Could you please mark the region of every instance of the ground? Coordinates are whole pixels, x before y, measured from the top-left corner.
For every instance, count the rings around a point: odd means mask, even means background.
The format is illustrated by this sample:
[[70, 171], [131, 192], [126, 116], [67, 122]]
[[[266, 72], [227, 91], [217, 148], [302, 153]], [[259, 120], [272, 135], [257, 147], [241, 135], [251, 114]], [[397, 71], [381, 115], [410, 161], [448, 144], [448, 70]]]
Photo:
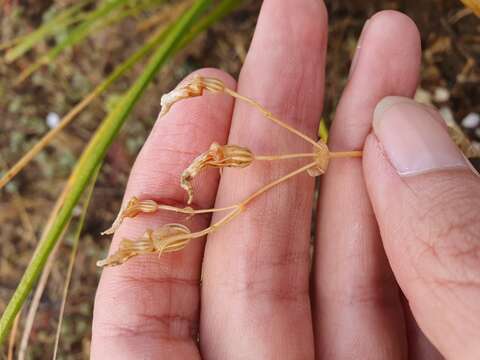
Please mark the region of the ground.
[[[59, 359], [88, 359], [93, 301], [100, 272], [94, 263], [105, 255], [110, 239], [99, 236], [99, 232], [108, 227], [119, 206], [131, 166], [158, 113], [161, 94], [170, 89], [183, 77], [194, 69], [202, 67], [218, 67], [237, 77], [248, 48], [260, 6], [260, 1], [247, 1], [233, 14], [207, 31], [163, 69], [134, 111], [109, 152], [94, 193], [94, 198], [82, 236], [64, 321], [64, 330]], [[480, 19], [466, 10], [458, 0], [407, 1], [341, 1], [327, 0], [330, 22], [325, 112], [324, 116], [328, 123], [333, 117], [339, 97], [347, 79], [349, 65], [364, 21], [379, 9], [395, 9], [405, 12], [413, 18], [421, 31], [423, 50], [423, 67], [418, 98], [432, 103], [460, 123], [469, 113], [480, 113], [480, 30]], [[138, 31], [132, 19], [102, 31], [93, 38], [65, 53], [54, 63], [42, 69], [21, 85], [13, 85], [18, 72], [54, 44], [54, 40], [38, 47], [14, 64], [0, 64], [0, 170], [12, 164], [47, 131], [47, 113], [64, 114], [86, 95], [107, 74], [145, 39], [145, 33]], [[139, 66], [97, 100], [0, 194], [0, 312], [4, 308], [30, 259], [49, 212], [77, 157], [106, 112], [143, 68]], [[68, 235], [59, 250], [45, 294], [42, 299], [30, 341], [29, 358], [38, 360], [51, 352], [72, 238]], [[0, 44], [37, 26], [48, 8], [70, 2], [65, 0], [4, 0], [0, 21]], [[480, 140], [480, 128], [463, 128], [473, 140]]]

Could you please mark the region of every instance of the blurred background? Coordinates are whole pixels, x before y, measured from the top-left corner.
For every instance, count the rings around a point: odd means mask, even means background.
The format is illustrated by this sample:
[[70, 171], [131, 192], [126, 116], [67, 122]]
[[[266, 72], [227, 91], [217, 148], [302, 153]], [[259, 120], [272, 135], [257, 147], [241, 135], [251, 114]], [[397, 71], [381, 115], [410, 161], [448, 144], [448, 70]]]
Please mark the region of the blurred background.
[[[143, 46], [159, 28], [175, 20], [194, 0], [158, 1], [126, 1], [119, 7], [105, 11], [104, 18], [80, 41], [62, 49], [52, 60], [36, 69], [31, 65], [69, 37], [73, 29], [92, 13], [114, 1], [36, 0], [0, 0], [0, 174], [4, 173], [46, 133], [57, 126], [61, 118], [65, 115], [132, 54]], [[237, 77], [247, 52], [261, 4], [260, 0], [242, 1], [172, 57], [159, 71], [128, 117], [125, 124], [107, 152], [106, 159], [99, 175], [81, 236], [64, 315], [58, 359], [87, 359], [89, 352], [93, 301], [100, 272], [94, 263], [106, 254], [110, 239], [98, 234], [109, 226], [119, 207], [130, 169], [159, 112], [161, 95], [175, 86], [182, 78], [195, 69], [203, 67], [218, 67]], [[457, 122], [473, 141], [480, 141], [480, 22], [474, 11], [458, 0], [402, 1], [350, 1], [326, 0], [330, 20], [325, 108], [324, 117], [327, 124], [333, 119], [336, 105], [347, 78], [349, 67], [363, 23], [375, 12], [384, 9], [395, 9], [405, 12], [415, 20], [421, 32], [423, 48], [423, 66], [417, 99], [438, 106], [444, 116]], [[140, 61], [98, 96], [20, 173], [0, 191], [0, 314], [4, 310], [33, 254], [51, 211], [83, 149], [99, 124], [118, 104], [122, 96], [143, 73], [145, 61]], [[28, 359], [51, 358], [69, 259], [75, 239], [73, 231], [67, 231], [59, 246], [44, 293], [41, 297], [24, 355]], [[53, 18], [58, 24], [31, 41], [30, 46], [18, 53], [11, 51], [36, 29], [52, 23]], [[30, 294], [18, 323], [15, 341], [17, 353], [25, 327], [26, 309], [33, 299]], [[78, 7], [72, 20], [57, 17], [73, 6]], [[77, 205], [72, 216], [78, 218], [82, 209]], [[0, 355], [0, 359], [7, 359], [7, 348]]]

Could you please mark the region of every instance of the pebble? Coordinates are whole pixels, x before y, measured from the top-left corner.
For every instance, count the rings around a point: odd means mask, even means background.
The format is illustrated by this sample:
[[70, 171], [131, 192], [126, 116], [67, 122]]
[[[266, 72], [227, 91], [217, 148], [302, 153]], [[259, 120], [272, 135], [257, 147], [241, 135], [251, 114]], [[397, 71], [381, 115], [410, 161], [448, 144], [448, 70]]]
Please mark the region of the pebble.
[[439, 103], [448, 101], [450, 97], [450, 95], [449, 91], [445, 88], [441, 87], [437, 87], [434, 92], [434, 93], [433, 97], [435, 102]]
[[54, 112], [49, 112], [46, 118], [46, 122], [47, 126], [51, 129], [55, 128], [59, 125], [60, 121], [61, 120], [59, 115], [58, 114]]
[[469, 113], [461, 122], [462, 126], [465, 128], [469, 129], [473, 129], [477, 128], [480, 124], [480, 114], [472, 112], [473, 113]]
[[424, 89], [419, 87], [416, 91], [414, 98], [415, 100], [416, 101], [420, 103], [430, 105], [432, 104], [431, 100], [432, 96], [431, 95], [428, 91]]

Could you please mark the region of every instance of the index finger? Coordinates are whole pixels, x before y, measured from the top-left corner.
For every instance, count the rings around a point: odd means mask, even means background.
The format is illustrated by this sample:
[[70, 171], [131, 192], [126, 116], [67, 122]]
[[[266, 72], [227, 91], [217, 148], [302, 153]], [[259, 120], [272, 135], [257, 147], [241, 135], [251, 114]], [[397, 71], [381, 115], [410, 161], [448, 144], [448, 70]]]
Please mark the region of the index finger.
[[[155, 255], [136, 256], [121, 266], [105, 269], [102, 274], [95, 302], [92, 346], [91, 351], [93, 359], [180, 358], [200, 358], [196, 343], [198, 324], [200, 271], [203, 251], [203, 240], [195, 239], [181, 252], [163, 254], [160, 258]], [[212, 142], [224, 143], [227, 139], [233, 105], [232, 100], [225, 96], [207, 94], [202, 97], [186, 100], [172, 108], [170, 113], [157, 122], [134, 165], [125, 194], [124, 201], [134, 196], [151, 199], [168, 204], [184, 204], [185, 194], [179, 185], [180, 174], [197, 155], [207, 149]], [[166, 223], [178, 223], [185, 219], [179, 215], [168, 213], [141, 214], [134, 219], [126, 219], [114, 236], [110, 251], [115, 251], [122, 238], [137, 239], [149, 228], [154, 229]], [[218, 173], [209, 171], [202, 179], [202, 186], [196, 193], [197, 204], [193, 207], [208, 208], [212, 205], [217, 191]], [[234, 79], [222, 72], [214, 69], [203, 69], [200, 75], [218, 77], [229, 86], [235, 87]], [[210, 217], [202, 215], [192, 218], [188, 225], [193, 231], [207, 226]]]

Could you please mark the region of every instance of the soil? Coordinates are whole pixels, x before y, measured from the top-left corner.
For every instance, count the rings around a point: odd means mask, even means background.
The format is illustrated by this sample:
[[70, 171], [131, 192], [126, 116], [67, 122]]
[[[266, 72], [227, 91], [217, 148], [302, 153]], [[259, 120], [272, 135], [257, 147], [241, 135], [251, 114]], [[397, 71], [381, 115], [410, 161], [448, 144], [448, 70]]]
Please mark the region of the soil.
[[[189, 72], [199, 67], [218, 67], [236, 76], [246, 55], [260, 7], [260, 1], [248, 1], [234, 13], [208, 30], [164, 68], [135, 109], [110, 150], [94, 192], [94, 198], [81, 239], [66, 310], [59, 359], [88, 359], [93, 302], [100, 272], [94, 263], [105, 255], [110, 239], [97, 235], [109, 226], [119, 206], [131, 166], [157, 115], [160, 95], [170, 89]], [[421, 31], [423, 50], [423, 65], [418, 99], [432, 103], [460, 123], [469, 113], [480, 113], [480, 19], [465, 9], [459, 0], [403, 1], [341, 1], [327, 0], [330, 22], [324, 119], [330, 123], [346, 80], [351, 59], [364, 22], [377, 11], [384, 9], [400, 10], [411, 16]], [[48, 130], [46, 118], [49, 113], [65, 114], [113, 69], [145, 40], [147, 33], [137, 31], [136, 24], [153, 14], [147, 13], [136, 19], [128, 19], [117, 25], [105, 29], [75, 48], [64, 52], [56, 62], [41, 69], [19, 86], [13, 85], [18, 73], [55, 43], [55, 39], [42, 44], [13, 64], [0, 63], [0, 170], [10, 166]], [[141, 64], [98, 99], [14, 180], [0, 194], [0, 312], [3, 310], [31, 257], [34, 248], [54, 202], [83, 147], [99, 123], [121, 94], [143, 70]], [[72, 244], [72, 235], [67, 235], [59, 250], [34, 326], [28, 350], [30, 359], [50, 358], [67, 266]], [[42, 18], [52, 7], [74, 2], [65, 0], [4, 0], [0, 15], [0, 43], [32, 30], [42, 22]], [[473, 140], [480, 141], [479, 127], [464, 129]]]

